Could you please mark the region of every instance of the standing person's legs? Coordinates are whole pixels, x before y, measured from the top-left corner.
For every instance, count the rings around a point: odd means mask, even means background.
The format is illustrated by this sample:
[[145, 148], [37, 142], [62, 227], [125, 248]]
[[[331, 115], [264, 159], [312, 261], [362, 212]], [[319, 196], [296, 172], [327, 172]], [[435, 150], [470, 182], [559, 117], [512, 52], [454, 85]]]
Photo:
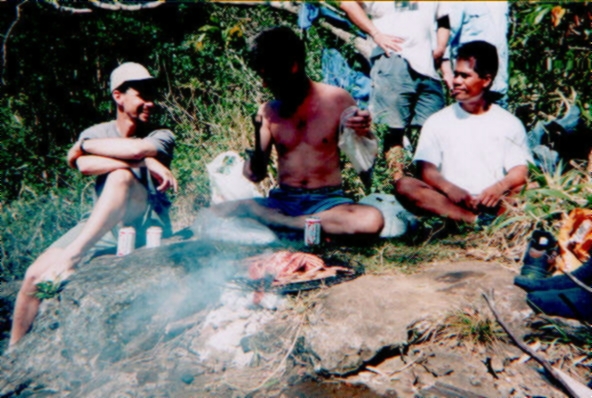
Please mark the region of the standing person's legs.
[[74, 267], [80, 260], [85, 252], [91, 248], [99, 239], [119, 223], [129, 224], [144, 214], [147, 204], [147, 190], [133, 175], [129, 170], [123, 169], [111, 172], [88, 220], [77, 237], [69, 244], [63, 248], [52, 247], [45, 251], [27, 270], [16, 300], [9, 345], [14, 345], [29, 329], [37, 313], [40, 300], [35, 297], [37, 283], [47, 279], [52, 280], [56, 278], [62, 280], [72, 273]]
[[410, 124], [415, 97], [415, 85], [411, 77], [407, 61], [398, 55], [393, 54], [389, 57], [379, 56], [374, 62], [371, 72], [372, 84], [373, 88], [370, 100], [370, 107], [375, 123], [387, 126], [383, 144], [383, 152], [389, 169], [392, 173], [395, 181], [403, 176], [404, 163], [403, 140], [406, 127]]
[[445, 104], [444, 92], [440, 81], [424, 76], [412, 71], [413, 78], [416, 83], [417, 94], [413, 118], [411, 121], [411, 125], [421, 127], [430, 116], [435, 113], [444, 108]]

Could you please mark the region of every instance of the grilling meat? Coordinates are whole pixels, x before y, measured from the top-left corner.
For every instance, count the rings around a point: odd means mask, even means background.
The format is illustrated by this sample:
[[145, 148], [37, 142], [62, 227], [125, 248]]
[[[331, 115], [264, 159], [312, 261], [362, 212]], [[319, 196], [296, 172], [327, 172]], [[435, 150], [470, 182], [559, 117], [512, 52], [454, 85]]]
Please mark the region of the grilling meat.
[[272, 286], [278, 286], [296, 282], [301, 282], [321, 279], [337, 275], [338, 272], [351, 274], [355, 271], [349, 268], [340, 266], [327, 266], [323, 260], [317, 256], [308, 253], [298, 252], [280, 251], [276, 253], [263, 255], [247, 258], [244, 263], [248, 266], [249, 278], [256, 280], [263, 279], [267, 277], [273, 277]]

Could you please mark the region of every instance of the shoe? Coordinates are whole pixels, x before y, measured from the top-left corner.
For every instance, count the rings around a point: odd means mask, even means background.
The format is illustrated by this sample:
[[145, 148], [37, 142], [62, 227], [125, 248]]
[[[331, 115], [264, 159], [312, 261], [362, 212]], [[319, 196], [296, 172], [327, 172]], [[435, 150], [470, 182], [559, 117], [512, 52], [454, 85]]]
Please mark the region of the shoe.
[[494, 222], [497, 217], [497, 214], [485, 212], [481, 213], [479, 213], [475, 222], [475, 230], [480, 231], [488, 227]]
[[520, 273], [522, 277], [525, 277], [531, 279], [539, 279], [548, 278], [551, 274], [550, 270], [554, 263], [557, 252], [557, 243], [554, 237], [549, 232], [542, 230], [535, 230], [532, 235], [523, 258], [523, 266]]

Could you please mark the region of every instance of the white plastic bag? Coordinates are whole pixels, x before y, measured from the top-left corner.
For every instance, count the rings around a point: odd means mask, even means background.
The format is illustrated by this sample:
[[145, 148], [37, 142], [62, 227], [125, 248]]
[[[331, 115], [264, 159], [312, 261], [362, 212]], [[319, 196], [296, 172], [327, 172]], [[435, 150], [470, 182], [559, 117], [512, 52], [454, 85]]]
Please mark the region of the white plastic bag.
[[383, 194], [371, 194], [361, 199], [358, 203], [369, 205], [375, 207], [380, 210], [384, 218], [384, 227], [380, 234], [380, 237], [386, 238], [403, 236], [410, 228], [412, 230], [416, 228], [417, 224], [417, 217], [403, 208], [403, 207], [393, 195]]
[[219, 155], [211, 162], [206, 167], [209, 176], [211, 192], [211, 203], [216, 204], [227, 201], [253, 198], [263, 196], [257, 190], [254, 184], [245, 177], [243, 175], [244, 160], [236, 152], [228, 151]]
[[344, 127], [346, 121], [355, 114], [358, 109], [356, 106], [351, 106], [342, 113], [340, 121], [341, 125], [341, 132], [338, 144], [339, 148], [344, 152], [348, 159], [352, 164], [357, 173], [360, 173], [369, 170], [373, 164], [378, 152], [378, 140], [374, 137], [361, 137], [357, 135], [353, 129]]

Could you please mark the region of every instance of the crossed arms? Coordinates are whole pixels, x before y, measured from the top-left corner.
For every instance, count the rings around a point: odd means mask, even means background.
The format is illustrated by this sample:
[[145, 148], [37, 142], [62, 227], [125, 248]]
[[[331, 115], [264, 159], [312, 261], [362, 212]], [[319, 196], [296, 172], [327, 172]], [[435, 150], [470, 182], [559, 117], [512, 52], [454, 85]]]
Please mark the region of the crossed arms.
[[163, 192], [170, 188], [177, 192], [177, 181], [169, 169], [156, 159], [158, 151], [155, 145], [148, 140], [133, 138], [98, 138], [77, 141], [68, 152], [67, 159], [70, 166], [79, 170], [85, 175], [98, 175], [105, 174], [118, 169], [146, 167], [159, 184], [156, 190]]

